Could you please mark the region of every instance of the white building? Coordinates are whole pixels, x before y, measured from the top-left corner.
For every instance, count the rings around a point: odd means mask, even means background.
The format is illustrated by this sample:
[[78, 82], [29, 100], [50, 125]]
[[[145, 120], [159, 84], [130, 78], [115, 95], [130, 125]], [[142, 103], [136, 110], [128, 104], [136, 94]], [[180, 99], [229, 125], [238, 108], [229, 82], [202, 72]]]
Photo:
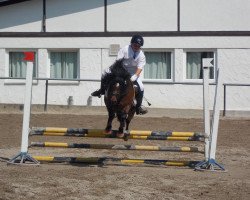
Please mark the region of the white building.
[[[201, 57], [214, 57], [214, 68], [210, 74], [210, 82], [215, 84], [216, 68], [220, 68], [223, 75], [223, 83], [250, 84], [250, 0], [244, 0], [140, 0], [0, 0], [0, 77], [12, 77], [16, 78], [25, 77], [25, 64], [22, 60], [23, 51], [34, 51], [36, 55], [35, 71], [34, 76], [38, 78], [53, 78], [78, 79], [70, 81], [49, 80], [47, 102], [52, 105], [68, 105], [69, 96], [73, 98], [73, 105], [90, 105], [90, 93], [98, 88], [102, 70], [112, 64], [117, 56], [115, 47], [129, 44], [132, 35], [138, 33], [144, 36], [145, 42], [143, 49], [146, 53], [147, 63], [144, 70], [143, 77], [145, 88], [145, 97], [152, 103], [152, 107], [161, 108], [194, 109], [202, 109], [203, 104], [202, 95], [202, 88]], [[24, 100], [24, 80], [18, 79], [0, 79], [0, 104], [22, 104]], [[226, 86], [226, 109], [237, 111], [250, 111], [250, 86]], [[34, 80], [32, 104], [45, 104], [45, 80]], [[96, 106], [104, 106], [103, 99], [92, 98], [91, 105]], [[210, 98], [213, 99], [214, 85], [212, 85], [210, 91]], [[213, 101], [210, 106], [212, 110]]]

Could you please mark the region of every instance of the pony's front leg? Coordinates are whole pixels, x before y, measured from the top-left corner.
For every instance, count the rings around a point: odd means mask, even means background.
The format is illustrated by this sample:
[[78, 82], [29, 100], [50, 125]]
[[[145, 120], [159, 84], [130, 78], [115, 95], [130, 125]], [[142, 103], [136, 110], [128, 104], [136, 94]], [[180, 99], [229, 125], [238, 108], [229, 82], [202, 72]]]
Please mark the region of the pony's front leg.
[[120, 113], [119, 112], [118, 119], [120, 123], [119, 129], [117, 135], [117, 137], [122, 138], [125, 136], [126, 132], [125, 126], [126, 122], [127, 114], [125, 113]]
[[111, 134], [112, 132], [112, 122], [115, 117], [115, 113], [111, 111], [109, 111], [108, 116], [109, 116], [108, 119], [107, 124], [105, 130], [106, 134]]
[[126, 118], [126, 128], [124, 132], [125, 132], [124, 136], [124, 140], [127, 141], [129, 137], [130, 134], [129, 129], [129, 125], [135, 113], [135, 108], [133, 108], [135, 107], [131, 108]]

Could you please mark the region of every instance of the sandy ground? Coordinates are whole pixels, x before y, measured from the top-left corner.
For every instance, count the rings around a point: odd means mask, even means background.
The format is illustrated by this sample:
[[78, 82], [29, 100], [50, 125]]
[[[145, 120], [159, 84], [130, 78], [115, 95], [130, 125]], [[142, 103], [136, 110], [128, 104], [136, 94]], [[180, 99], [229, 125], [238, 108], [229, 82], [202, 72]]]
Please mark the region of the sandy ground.
[[[0, 113], [0, 199], [65, 199], [70, 200], [83, 199], [90, 200], [101, 199], [106, 200], [119, 199], [139, 199], [172, 200], [207, 199], [246, 200], [250, 199], [250, 160], [249, 156], [250, 148], [250, 119], [221, 119], [220, 122], [216, 160], [224, 166], [229, 171], [225, 173], [213, 172], [198, 172], [188, 167], [174, 167], [135, 165], [124, 166], [116, 165], [99, 166], [91, 165], [56, 164], [42, 164], [38, 166], [25, 166], [7, 165], [6, 160], [18, 154], [20, 150], [22, 122], [22, 114]], [[101, 156], [154, 159], [202, 160], [205, 156], [201, 153], [158, 152], [144, 151], [126, 151], [79, 149], [37, 148], [28, 149], [31, 155], [74, 156], [88, 157]], [[106, 123], [106, 115], [94, 115], [48, 114], [37, 113], [31, 115], [30, 126], [37, 127], [71, 127], [104, 128]], [[152, 117], [135, 117], [131, 124], [131, 129], [146, 130], [166, 130], [203, 132], [203, 121], [199, 118], [182, 118]], [[51, 137], [31, 136], [29, 141], [46, 141], [90, 143], [135, 144], [157, 144], [169, 146], [197, 146], [202, 152], [203, 144], [199, 142], [148, 141], [130, 140], [126, 142], [118, 139], [80, 138], [64, 137]], [[113, 124], [117, 127], [117, 121]]]

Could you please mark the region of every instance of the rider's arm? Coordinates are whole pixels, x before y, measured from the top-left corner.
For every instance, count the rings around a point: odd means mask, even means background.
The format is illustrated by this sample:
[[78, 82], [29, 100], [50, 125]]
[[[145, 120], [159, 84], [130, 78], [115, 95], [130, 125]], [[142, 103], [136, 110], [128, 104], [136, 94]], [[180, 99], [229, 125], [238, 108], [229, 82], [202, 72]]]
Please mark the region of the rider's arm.
[[139, 77], [141, 72], [142, 72], [142, 69], [137, 67], [137, 69], [135, 73], [137, 76], [138, 77]]
[[142, 55], [139, 55], [138, 65], [135, 73], [131, 78], [131, 81], [136, 81], [140, 75], [140, 74], [142, 71], [146, 63], [146, 59], [144, 54], [140, 54]]
[[146, 63], [146, 59], [144, 54], [140, 54], [139, 56], [139, 60], [137, 61], [138, 63], [136, 71], [134, 75], [138, 76], [137, 77], [136, 79], [139, 77]]
[[118, 51], [118, 53], [116, 59], [117, 60], [119, 60], [125, 57], [126, 51], [127, 46], [126, 46], [122, 48]]
[[142, 69], [137, 67], [137, 69], [134, 75], [132, 77], [131, 75], [131, 80], [132, 82], [136, 81], [138, 77], [139, 77], [142, 70]]

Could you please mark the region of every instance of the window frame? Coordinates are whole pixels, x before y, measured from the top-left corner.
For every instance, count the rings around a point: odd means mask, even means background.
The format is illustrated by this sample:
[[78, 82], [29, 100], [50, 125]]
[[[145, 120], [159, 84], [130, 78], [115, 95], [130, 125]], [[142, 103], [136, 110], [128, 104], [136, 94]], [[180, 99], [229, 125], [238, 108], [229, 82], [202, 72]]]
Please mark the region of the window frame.
[[[166, 53], [170, 53], [171, 65], [171, 78], [169, 79], [150, 79], [144, 78], [144, 69], [141, 75], [142, 79], [143, 82], [154, 83], [170, 83], [174, 81], [174, 59], [173, 61], [174, 57], [174, 49], [164, 49], [166, 48], [155, 49], [145, 48], [147, 49], [142, 49], [144, 53], [147, 52], [156, 52], [163, 53], [161, 52]], [[147, 58], [146, 59], [147, 61]]]
[[8, 77], [12, 79], [6, 79], [4, 80], [4, 84], [19, 84], [23, 85], [26, 84], [26, 78], [22, 78], [18, 79], [17, 77], [10, 77], [10, 62], [9, 64], [10, 54], [12, 52], [35, 52], [35, 59], [36, 67], [35, 65], [36, 70], [35, 77], [33, 77], [33, 79], [32, 83], [34, 84], [38, 84], [38, 80], [37, 80], [39, 72], [38, 71], [38, 59], [39, 61], [38, 54], [38, 49], [6, 49], [5, 52], [5, 77]]
[[187, 65], [187, 53], [190, 52], [198, 52], [196, 53], [205, 52], [213, 52], [214, 58], [214, 67], [213, 65], [214, 71], [214, 78], [212, 79], [209, 78], [209, 83], [214, 83], [216, 82], [217, 74], [217, 50], [215, 49], [183, 49], [183, 81], [186, 82], [202, 83], [203, 81], [203, 79], [189, 79], [186, 77]]
[[76, 79], [80, 79], [80, 49], [47, 49], [47, 72], [46, 74], [47, 78], [52, 78], [50, 73], [51, 69], [51, 60], [50, 58], [51, 52], [75, 52], [77, 55], [77, 63], [76, 61], [77, 69], [77, 78], [74, 80], [62, 80], [64, 79], [58, 80], [49, 80], [49, 84], [54, 85], [60, 84], [67, 85], [77, 85], [81, 82]]

